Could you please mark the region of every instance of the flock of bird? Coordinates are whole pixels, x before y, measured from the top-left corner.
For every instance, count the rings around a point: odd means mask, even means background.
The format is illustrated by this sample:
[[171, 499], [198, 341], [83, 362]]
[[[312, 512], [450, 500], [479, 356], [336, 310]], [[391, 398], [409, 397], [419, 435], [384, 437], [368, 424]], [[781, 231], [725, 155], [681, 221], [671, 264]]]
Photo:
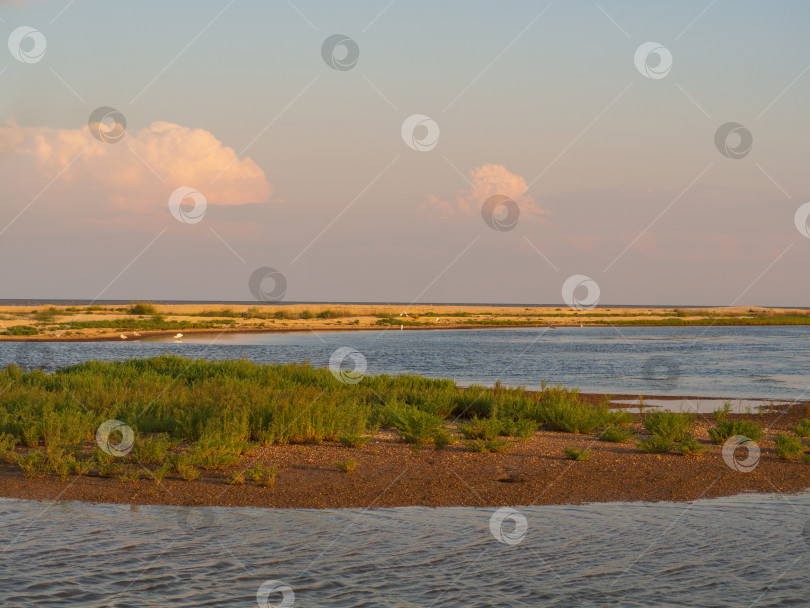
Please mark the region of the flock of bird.
[[[178, 333], [172, 338], [179, 341], [182, 337], [183, 339], [184, 334], [180, 333]], [[127, 335], [122, 333], [121, 335], [120, 333], [120, 339], [124, 340], [129, 339]], [[134, 337], [139, 337], [141, 334], [137, 331], [132, 333], [133, 338]]]

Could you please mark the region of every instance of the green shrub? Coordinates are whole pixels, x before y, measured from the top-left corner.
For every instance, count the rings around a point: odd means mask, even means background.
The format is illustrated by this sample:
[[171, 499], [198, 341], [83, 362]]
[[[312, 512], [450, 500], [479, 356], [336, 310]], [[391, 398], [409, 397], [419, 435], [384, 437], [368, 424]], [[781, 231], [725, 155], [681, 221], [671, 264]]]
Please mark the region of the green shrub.
[[638, 442], [637, 445], [644, 453], [664, 453], [669, 452], [672, 448], [674, 443], [671, 438], [655, 435]]
[[365, 445], [370, 441], [371, 437], [365, 437], [361, 435], [354, 433], [347, 433], [339, 436], [339, 440], [345, 447], [354, 448], [361, 448]]
[[775, 438], [775, 451], [777, 456], [781, 459], [790, 459], [799, 456], [803, 451], [802, 441], [800, 437], [779, 433]]
[[540, 407], [538, 412], [539, 422], [555, 430], [573, 433], [591, 433], [596, 429], [606, 425], [617, 419], [616, 413], [611, 413], [606, 404], [592, 405], [579, 401], [577, 392], [561, 388], [545, 389], [541, 394]]
[[35, 320], [41, 323], [45, 324], [52, 323], [57, 315], [60, 315], [59, 310], [52, 306], [51, 307], [40, 310], [35, 311], [33, 315]]
[[690, 435], [684, 438], [675, 446], [675, 450], [685, 456], [698, 455], [705, 451], [705, 446], [701, 444]]
[[398, 416], [394, 424], [396, 430], [401, 440], [405, 442], [420, 446], [435, 435], [436, 431], [440, 428], [443, 421], [441, 417], [429, 413], [421, 410], [415, 407], [406, 407], [401, 409], [397, 412]]
[[159, 314], [157, 307], [153, 304], [148, 302], [137, 302], [131, 304], [127, 312], [132, 315], [155, 315]]
[[634, 437], [635, 437], [636, 433], [630, 429], [623, 427], [613, 426], [611, 425], [597, 433], [597, 438], [603, 441], [620, 443], [628, 441]]
[[565, 447], [564, 452], [567, 458], [576, 461], [587, 461], [590, 456], [590, 448], [580, 449], [572, 447]]
[[7, 335], [16, 336], [30, 336], [39, 334], [39, 330], [33, 326], [25, 325], [14, 325], [6, 328], [3, 334]]
[[135, 440], [132, 454], [136, 461], [142, 464], [160, 464], [165, 461], [173, 444], [172, 440], [165, 434], [158, 434], [150, 436], [140, 436]]
[[264, 487], [269, 487], [274, 485], [277, 474], [279, 470], [279, 466], [275, 464], [269, 467], [266, 467], [260, 464], [256, 464], [245, 472], [250, 479], [256, 483]]
[[175, 470], [182, 479], [186, 481], [193, 481], [200, 477], [201, 472], [199, 469], [184, 462], [181, 462], [175, 465]]
[[665, 411], [657, 411], [645, 415], [643, 419], [643, 425], [647, 431], [656, 436], [666, 438], [675, 442], [679, 442], [688, 437], [690, 430], [694, 423], [695, 419], [694, 415], [686, 413], [680, 413]]
[[46, 458], [44, 452], [37, 450], [29, 450], [28, 452], [17, 456], [16, 461], [18, 466], [22, 469], [23, 473], [26, 477], [36, 477], [46, 474]]
[[503, 425], [500, 420], [493, 418], [479, 418], [475, 416], [467, 423], [459, 423], [459, 429], [465, 438], [470, 439], [482, 439], [489, 440], [499, 436], [503, 429]]
[[15, 462], [16, 458], [14, 450], [15, 445], [18, 443], [18, 439], [13, 435], [4, 433], [0, 433], [0, 460], [10, 464]]
[[806, 437], [810, 436], [810, 419], [804, 419], [799, 421], [795, 427], [793, 427], [794, 432], [800, 437]]
[[483, 439], [469, 440], [465, 441], [465, 445], [473, 452], [486, 453], [484, 452], [498, 453], [502, 452], [509, 448], [510, 444], [507, 440], [500, 438], [496, 438], [492, 439]]
[[444, 428], [439, 428], [434, 432], [433, 436], [433, 440], [435, 449], [440, 450], [444, 448], [449, 445], [451, 445], [455, 442], [455, 438]]
[[717, 423], [723, 422], [727, 419], [729, 414], [731, 410], [731, 404], [729, 401], [725, 401], [722, 408], [715, 410], [712, 414], [714, 418]]
[[343, 472], [348, 474], [354, 471], [358, 465], [357, 461], [353, 459], [349, 459], [344, 461], [336, 461], [335, 464], [336, 467]]
[[762, 434], [762, 430], [760, 426], [753, 422], [742, 420], [737, 420], [733, 421], [727, 420], [723, 420], [714, 428], [709, 429], [709, 434], [713, 443], [717, 444], [721, 444], [731, 437], [739, 435], [744, 436], [751, 440], [755, 441], [760, 438]]

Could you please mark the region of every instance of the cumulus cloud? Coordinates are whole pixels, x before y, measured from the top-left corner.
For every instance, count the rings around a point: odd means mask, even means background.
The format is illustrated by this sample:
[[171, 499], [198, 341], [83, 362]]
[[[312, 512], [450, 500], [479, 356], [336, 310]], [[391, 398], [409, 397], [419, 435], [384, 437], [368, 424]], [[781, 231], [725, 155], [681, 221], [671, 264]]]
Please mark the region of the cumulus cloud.
[[532, 218], [537, 219], [548, 212], [544, 210], [526, 193], [527, 183], [522, 176], [512, 173], [502, 165], [486, 164], [470, 170], [470, 188], [458, 192], [453, 202], [447, 201], [430, 193], [420, 208], [420, 212], [436, 219], [446, 219], [469, 216], [480, 213], [481, 207], [488, 198], [496, 194], [505, 196], [515, 201], [519, 206], [522, 218]]
[[62, 129], [8, 125], [0, 128], [0, 173], [9, 181], [24, 185], [20, 196], [30, 195], [47, 186], [47, 198], [54, 207], [70, 205], [73, 212], [102, 210], [124, 215], [128, 212], [144, 215], [166, 211], [169, 196], [177, 187], [186, 186], [198, 189], [212, 205], [238, 205], [268, 201], [273, 189], [261, 168], [249, 158], [239, 159], [233, 149], [224, 145], [210, 132], [166, 122], [155, 122], [146, 128], [128, 131], [125, 137], [117, 143], [104, 143], [96, 139], [88, 128]]

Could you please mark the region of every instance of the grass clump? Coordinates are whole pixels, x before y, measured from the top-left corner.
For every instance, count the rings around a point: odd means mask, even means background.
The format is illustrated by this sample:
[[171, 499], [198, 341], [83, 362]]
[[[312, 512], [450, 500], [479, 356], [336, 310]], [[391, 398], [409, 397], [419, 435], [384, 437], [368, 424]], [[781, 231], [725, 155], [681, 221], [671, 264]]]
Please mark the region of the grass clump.
[[275, 464], [269, 467], [264, 466], [260, 464], [256, 464], [244, 473], [254, 482], [263, 487], [270, 487], [274, 485], [279, 469], [278, 465]]
[[615, 422], [627, 414], [623, 412], [611, 412], [607, 404], [592, 405], [579, 401], [577, 390], [570, 390], [560, 387], [543, 390], [540, 399], [540, 407], [537, 413], [538, 421], [551, 429], [572, 433], [590, 433], [599, 428]]
[[716, 427], [709, 429], [709, 434], [712, 442], [716, 444], [721, 444], [731, 437], [739, 435], [744, 436], [754, 441], [758, 440], [762, 435], [762, 430], [760, 426], [754, 422], [743, 420], [724, 420], [719, 422]]
[[675, 442], [680, 442], [689, 437], [689, 432], [693, 425], [695, 420], [694, 415], [686, 413], [680, 413], [664, 411], [658, 411], [644, 415], [643, 424], [646, 430], [655, 436], [669, 439]]
[[364, 446], [370, 441], [371, 437], [365, 437], [356, 433], [346, 433], [339, 436], [339, 440], [343, 446], [350, 448], [361, 448]]
[[235, 472], [228, 477], [228, 483], [232, 485], [244, 485], [245, 481], [245, 476], [243, 472]]
[[136, 439], [132, 453], [133, 457], [141, 464], [161, 464], [166, 460], [173, 443], [166, 433], [149, 436], [141, 436]]
[[132, 315], [155, 315], [159, 314], [157, 307], [153, 304], [148, 302], [135, 302], [130, 305], [127, 312]]
[[478, 439], [465, 441], [465, 444], [471, 451], [481, 453], [499, 453], [508, 449], [510, 444], [507, 440], [499, 437], [491, 439]]
[[629, 428], [612, 425], [597, 433], [597, 438], [603, 441], [619, 443], [625, 442], [635, 437], [636, 433]]
[[775, 451], [778, 458], [787, 460], [799, 456], [803, 451], [802, 441], [800, 437], [781, 433], [779, 433], [775, 438]]
[[0, 460], [10, 464], [15, 463], [16, 457], [14, 450], [15, 445], [18, 443], [18, 439], [13, 435], [5, 433], [0, 433]]
[[25, 325], [15, 325], [7, 328], [3, 333], [4, 335], [17, 336], [30, 336], [39, 334], [39, 330], [33, 326]]
[[689, 437], [685, 437], [675, 446], [675, 450], [682, 454], [684, 456], [696, 456], [705, 451], [705, 446], [701, 444], [690, 435]]
[[802, 419], [792, 430], [800, 437], [806, 437], [810, 436], [810, 419]]
[[572, 447], [565, 447], [564, 452], [567, 458], [571, 460], [578, 461], [587, 461], [590, 456], [590, 448], [580, 449]]
[[434, 432], [433, 437], [433, 441], [435, 449], [440, 450], [454, 443], [455, 439], [451, 433], [447, 430], [443, 428], [439, 428]]
[[671, 438], [655, 435], [652, 436], [636, 443], [641, 451], [648, 453], [667, 453], [673, 448], [674, 442]]
[[394, 426], [400, 438], [404, 442], [413, 444], [419, 447], [432, 438], [441, 426], [443, 421], [441, 417], [419, 409], [415, 407], [408, 407], [399, 410]]
[[175, 472], [185, 481], [193, 481], [199, 478], [201, 471], [197, 468], [185, 462], [180, 462], [175, 465]]
[[344, 461], [336, 461], [335, 466], [341, 471], [347, 474], [351, 473], [355, 470], [358, 465], [358, 461], [352, 459], [348, 459]]

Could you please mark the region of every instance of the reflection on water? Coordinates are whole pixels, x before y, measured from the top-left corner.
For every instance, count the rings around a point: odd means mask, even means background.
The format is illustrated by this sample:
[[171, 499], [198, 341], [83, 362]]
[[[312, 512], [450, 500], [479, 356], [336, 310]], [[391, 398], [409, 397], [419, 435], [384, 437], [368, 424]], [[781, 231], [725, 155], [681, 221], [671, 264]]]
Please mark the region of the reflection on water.
[[498, 379], [508, 385], [538, 388], [543, 381], [579, 388], [583, 391], [629, 394], [800, 400], [810, 398], [810, 328], [802, 326], [768, 327], [681, 327], [561, 328], [551, 331], [542, 328], [520, 329], [416, 331], [382, 330], [378, 331], [277, 334], [222, 334], [144, 342], [72, 343], [0, 343], [0, 365], [15, 361], [25, 368], [42, 367], [49, 369], [90, 359], [117, 359], [152, 356], [167, 353], [212, 359], [245, 358], [260, 362], [283, 362], [309, 360], [316, 366], [326, 366], [332, 352], [345, 345], [359, 350], [368, 361], [368, 373], [417, 373], [434, 377], [450, 377], [464, 385], [472, 383], [492, 384]]
[[256, 606], [256, 592], [265, 581], [278, 580], [292, 587], [296, 607], [427, 606], [805, 606], [810, 577], [807, 565], [810, 496], [749, 495], [679, 504], [610, 503], [605, 505], [520, 507], [527, 524], [525, 536], [512, 543], [498, 542], [489, 527], [494, 509], [450, 508], [403, 508], [368, 511], [277, 510], [108, 505], [0, 500], [0, 539], [4, 552], [0, 567], [0, 606], [99, 607], [115, 606]]

